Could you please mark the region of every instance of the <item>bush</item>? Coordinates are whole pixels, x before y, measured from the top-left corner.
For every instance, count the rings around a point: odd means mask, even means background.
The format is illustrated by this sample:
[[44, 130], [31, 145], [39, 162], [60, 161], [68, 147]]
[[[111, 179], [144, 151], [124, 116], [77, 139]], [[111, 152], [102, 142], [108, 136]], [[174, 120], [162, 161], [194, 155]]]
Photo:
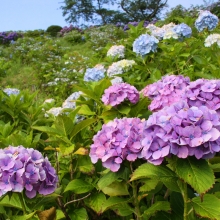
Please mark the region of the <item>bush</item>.
[[72, 44], [79, 43], [83, 41], [83, 36], [76, 30], [74, 30], [70, 32], [65, 34], [63, 38], [68, 42]]
[[59, 31], [60, 32], [62, 28], [63, 27], [56, 25], [52, 25], [48, 27], [46, 31], [48, 33], [53, 37], [56, 37]]
[[45, 31], [43, 30], [35, 30], [31, 31], [33, 30], [29, 30], [23, 33], [25, 34], [22, 34], [26, 37], [41, 37], [39, 36], [44, 35]]

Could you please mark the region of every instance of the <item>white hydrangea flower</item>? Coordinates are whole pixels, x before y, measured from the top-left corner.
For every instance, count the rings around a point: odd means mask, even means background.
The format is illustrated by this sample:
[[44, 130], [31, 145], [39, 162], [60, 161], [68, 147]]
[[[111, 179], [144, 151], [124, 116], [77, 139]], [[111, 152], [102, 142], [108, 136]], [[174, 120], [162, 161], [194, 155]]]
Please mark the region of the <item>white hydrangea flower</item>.
[[120, 77], [114, 77], [111, 81], [112, 85], [118, 84], [119, 83], [123, 83], [123, 79]]
[[113, 58], [117, 56], [120, 58], [124, 58], [125, 48], [123, 45], [116, 45], [112, 46], [109, 50], [108, 49], [107, 56], [113, 57]]
[[80, 96], [82, 93], [80, 90], [79, 92], [75, 92], [73, 93], [63, 102], [62, 107], [62, 108], [66, 109], [64, 108], [70, 108], [75, 109], [76, 107], [75, 99], [76, 101]]
[[135, 63], [136, 62], [132, 60], [128, 60], [124, 59], [123, 60], [116, 62], [112, 63], [111, 67], [110, 65], [107, 71], [107, 75], [110, 77], [111, 77], [118, 74], [122, 74], [122, 73], [127, 71], [130, 70]]
[[179, 38], [178, 35], [174, 30], [170, 29], [171, 30], [166, 31], [164, 35], [163, 39], [172, 39], [170, 38], [178, 39]]
[[212, 44], [217, 43], [217, 44], [220, 48], [220, 34], [210, 34], [205, 40], [205, 45], [204, 43], [205, 47], [210, 47]]
[[63, 109], [62, 107], [54, 107], [50, 109], [51, 110], [46, 111], [45, 117], [48, 117], [48, 114], [46, 113], [53, 114], [55, 116], [57, 116], [62, 113]]
[[46, 103], [51, 103], [55, 102], [55, 99], [51, 98], [49, 99], [47, 99], [43, 102]]

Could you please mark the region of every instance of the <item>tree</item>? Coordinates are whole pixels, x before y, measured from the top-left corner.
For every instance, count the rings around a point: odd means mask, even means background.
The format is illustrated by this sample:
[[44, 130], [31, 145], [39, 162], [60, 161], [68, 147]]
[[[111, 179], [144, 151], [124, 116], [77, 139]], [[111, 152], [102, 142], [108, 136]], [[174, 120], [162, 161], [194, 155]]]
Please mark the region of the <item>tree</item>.
[[126, 12], [133, 21], [137, 21], [146, 20], [150, 21], [155, 18], [158, 19], [161, 12], [166, 6], [167, 8], [167, 0], [121, 0], [120, 5], [123, 11], [124, 10]]

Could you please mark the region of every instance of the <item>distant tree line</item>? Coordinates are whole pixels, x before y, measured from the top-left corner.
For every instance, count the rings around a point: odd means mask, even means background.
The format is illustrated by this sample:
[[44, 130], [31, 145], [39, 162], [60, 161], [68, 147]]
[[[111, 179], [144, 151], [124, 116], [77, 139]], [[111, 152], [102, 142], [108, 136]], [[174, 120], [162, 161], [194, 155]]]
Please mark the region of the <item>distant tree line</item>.
[[[72, 23], [76, 24], [83, 23], [87, 24], [90, 23], [103, 25], [106, 24], [113, 23], [115, 24], [119, 22], [122, 23], [127, 23], [133, 21], [140, 21], [145, 20], [149, 21], [161, 19], [162, 12], [168, 7], [168, 0], [63, 0], [61, 8], [65, 19], [68, 23]], [[191, 7], [187, 9], [180, 5], [170, 9], [166, 12], [165, 17], [166, 22], [178, 22], [177, 17], [185, 17], [187, 16], [194, 17], [198, 16], [198, 10], [208, 10], [220, 17], [220, 0], [216, 2], [209, 0], [204, 0], [202, 5], [191, 6]]]

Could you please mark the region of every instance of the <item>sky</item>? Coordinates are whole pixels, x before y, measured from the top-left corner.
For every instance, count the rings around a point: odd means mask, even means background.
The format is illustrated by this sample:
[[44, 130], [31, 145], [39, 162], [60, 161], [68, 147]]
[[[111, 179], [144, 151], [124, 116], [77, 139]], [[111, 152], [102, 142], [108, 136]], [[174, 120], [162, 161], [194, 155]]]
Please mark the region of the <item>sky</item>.
[[[45, 30], [51, 25], [58, 25], [62, 27], [70, 25], [67, 23], [62, 15], [62, 10], [59, 8], [63, 5], [62, 2], [64, 0], [1, 0], [0, 27], [0, 32], [5, 31], [23, 31], [40, 29]], [[199, 5], [203, 4], [203, 0], [168, 0], [169, 7], [174, 7], [179, 4], [183, 5], [186, 8], [190, 7], [190, 5]]]

